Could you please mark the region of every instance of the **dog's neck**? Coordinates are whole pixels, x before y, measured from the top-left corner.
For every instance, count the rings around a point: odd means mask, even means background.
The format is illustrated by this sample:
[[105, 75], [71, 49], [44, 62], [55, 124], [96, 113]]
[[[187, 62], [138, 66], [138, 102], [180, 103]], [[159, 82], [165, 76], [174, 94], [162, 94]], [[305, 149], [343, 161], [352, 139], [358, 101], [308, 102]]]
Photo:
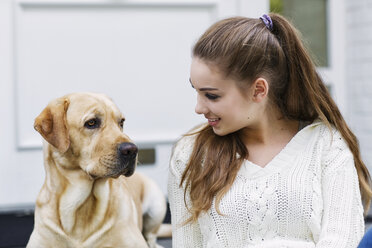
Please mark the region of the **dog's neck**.
[[71, 234], [75, 231], [79, 233], [84, 232], [89, 232], [89, 230], [79, 230], [79, 218], [89, 218], [90, 224], [92, 228], [102, 224], [103, 219], [108, 208], [109, 202], [110, 181], [108, 179], [92, 180], [81, 170], [70, 170], [58, 165], [58, 161], [53, 156], [53, 149], [47, 149], [45, 169], [46, 169], [46, 183], [51, 192], [59, 198], [56, 208], [58, 210], [61, 227], [65, 233]]

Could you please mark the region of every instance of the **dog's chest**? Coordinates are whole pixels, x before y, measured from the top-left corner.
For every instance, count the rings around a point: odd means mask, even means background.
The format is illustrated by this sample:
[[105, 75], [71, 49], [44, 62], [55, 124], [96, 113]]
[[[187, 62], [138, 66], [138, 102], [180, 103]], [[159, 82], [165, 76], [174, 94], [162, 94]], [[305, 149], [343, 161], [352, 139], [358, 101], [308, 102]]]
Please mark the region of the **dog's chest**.
[[[134, 237], [135, 237], [131, 242], [130, 248], [137, 242], [143, 245], [144, 240], [141, 233], [141, 224], [138, 220], [141, 218], [141, 214], [138, 210], [132, 197], [123, 188], [111, 185], [108, 183], [99, 183], [94, 186], [93, 191], [94, 193], [88, 197], [84, 203], [77, 209], [75, 213], [71, 213], [75, 218], [73, 227], [68, 235], [78, 242], [79, 242], [81, 247], [110, 247], [111, 242], [113, 247], [126, 247], [124, 244]], [[138, 247], [147, 247], [139, 245]]]

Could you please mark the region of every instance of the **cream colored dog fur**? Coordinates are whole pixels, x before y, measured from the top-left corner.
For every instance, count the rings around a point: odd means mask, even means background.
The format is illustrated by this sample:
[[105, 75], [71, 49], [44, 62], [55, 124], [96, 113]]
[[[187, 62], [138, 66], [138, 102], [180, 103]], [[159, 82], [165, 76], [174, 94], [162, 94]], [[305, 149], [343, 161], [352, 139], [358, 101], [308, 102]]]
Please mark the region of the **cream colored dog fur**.
[[35, 128], [44, 138], [44, 155], [46, 178], [36, 201], [35, 216], [35, 225], [27, 247], [32, 248], [96, 248], [156, 247], [156, 235], [164, 217], [166, 209], [165, 199], [162, 193], [153, 181], [142, 175], [134, 173], [137, 160], [137, 148], [123, 131], [124, 117], [114, 103], [107, 97], [101, 94], [85, 93], [75, 93], [53, 100], [41, 113], [35, 120]]

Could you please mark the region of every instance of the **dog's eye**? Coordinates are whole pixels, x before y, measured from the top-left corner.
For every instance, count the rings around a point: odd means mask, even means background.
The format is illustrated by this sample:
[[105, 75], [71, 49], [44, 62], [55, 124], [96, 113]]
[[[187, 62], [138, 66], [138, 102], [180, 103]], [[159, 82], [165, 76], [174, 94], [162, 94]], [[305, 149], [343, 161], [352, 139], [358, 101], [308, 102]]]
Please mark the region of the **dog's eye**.
[[99, 118], [94, 118], [92, 119], [91, 119], [86, 122], [85, 122], [84, 126], [89, 129], [93, 129], [101, 127], [100, 126], [101, 122]]
[[125, 119], [124, 118], [120, 120], [119, 124], [122, 129], [124, 124]]

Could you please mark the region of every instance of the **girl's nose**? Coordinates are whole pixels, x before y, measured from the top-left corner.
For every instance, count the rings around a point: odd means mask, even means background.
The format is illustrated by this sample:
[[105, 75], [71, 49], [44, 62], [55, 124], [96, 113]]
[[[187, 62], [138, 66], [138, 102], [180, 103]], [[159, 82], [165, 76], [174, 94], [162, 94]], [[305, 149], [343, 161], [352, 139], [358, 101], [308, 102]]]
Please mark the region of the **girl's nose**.
[[204, 103], [202, 99], [199, 98], [201, 98], [198, 94], [197, 98], [197, 102], [195, 108], [195, 112], [198, 114], [206, 114], [207, 112], [207, 108]]

